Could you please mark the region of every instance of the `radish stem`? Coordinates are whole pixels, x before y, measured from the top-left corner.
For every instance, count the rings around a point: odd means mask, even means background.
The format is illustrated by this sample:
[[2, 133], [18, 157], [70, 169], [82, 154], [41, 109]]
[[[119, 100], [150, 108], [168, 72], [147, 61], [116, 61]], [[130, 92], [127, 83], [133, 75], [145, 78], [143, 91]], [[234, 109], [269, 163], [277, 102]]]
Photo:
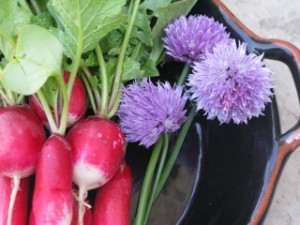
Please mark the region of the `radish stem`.
[[36, 13], [36, 14], [40, 14], [41, 12], [41, 10], [38, 4], [35, 0], [30, 0], [30, 2], [33, 8]]
[[96, 114], [97, 110], [95, 100], [92, 89], [91, 89], [88, 79], [85, 74], [81, 76], [83, 82], [86, 88], [87, 93], [91, 104], [91, 106], [93, 110], [94, 114]]
[[81, 21], [81, 14], [79, 13], [77, 14], [78, 18], [78, 41], [76, 53], [72, 66], [72, 69], [70, 74], [69, 81], [67, 85], [67, 92], [68, 98], [70, 98], [72, 89], [75, 79], [80, 63], [82, 51], [83, 49], [83, 33]]
[[106, 116], [107, 111], [108, 93], [108, 79], [107, 74], [106, 67], [102, 52], [100, 47], [99, 44], [96, 47], [96, 52], [100, 69], [101, 87], [101, 101], [100, 105], [99, 114], [102, 115]]
[[121, 97], [121, 92], [119, 92], [117, 96], [115, 104], [113, 106], [110, 111], [107, 115], [108, 119], [109, 118], [113, 117], [117, 110], [119, 105], [119, 101]]
[[22, 8], [28, 11], [28, 13], [29, 11], [32, 16], [33, 14], [30, 8], [25, 0], [18, 0], [18, 2], [21, 7]]
[[41, 89], [37, 92], [37, 94], [39, 99], [41, 103], [45, 113], [47, 117], [48, 122], [50, 127], [51, 132], [54, 133], [58, 131], [57, 125], [56, 125], [52, 112], [51, 114], [51, 110], [43, 93]]
[[126, 51], [129, 41], [130, 37], [133, 27], [136, 16], [138, 11], [140, 0], [135, 0], [134, 3], [129, 24], [125, 34], [124, 40], [123, 40], [116, 68], [116, 70], [111, 97], [109, 104], [109, 109], [110, 111], [113, 107], [117, 99], [118, 94], [120, 90], [122, 74], [122, 70], [125, 57]]
[[0, 29], [0, 36], [3, 36], [10, 44], [14, 49], [16, 48], [16, 44], [13, 38], [10, 37], [4, 30]]
[[13, 210], [17, 194], [18, 191], [20, 186], [20, 176], [15, 175], [14, 177], [13, 175], [12, 182], [12, 192], [11, 192], [9, 205], [8, 214], [7, 225], [11, 225], [12, 223], [12, 218]]
[[56, 77], [59, 83], [61, 90], [63, 98], [63, 107], [60, 120], [59, 128], [58, 133], [64, 135], [66, 131], [67, 127], [68, 111], [68, 104], [69, 104], [67, 92], [66, 86], [62, 76], [61, 75]]

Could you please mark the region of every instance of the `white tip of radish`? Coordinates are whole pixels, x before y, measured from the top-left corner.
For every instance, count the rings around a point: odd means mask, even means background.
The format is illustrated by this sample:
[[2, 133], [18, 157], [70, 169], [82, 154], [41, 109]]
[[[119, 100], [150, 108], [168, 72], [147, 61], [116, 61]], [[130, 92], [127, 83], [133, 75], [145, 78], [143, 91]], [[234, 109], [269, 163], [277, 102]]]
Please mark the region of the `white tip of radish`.
[[64, 215], [63, 218], [59, 223], [59, 225], [70, 225], [70, 224], [72, 220], [72, 211], [71, 213], [69, 209], [65, 204], [63, 211]]
[[54, 203], [50, 201], [48, 201], [47, 206], [47, 210], [44, 214], [44, 216], [42, 219], [42, 221], [36, 221], [36, 224], [49, 224], [66, 225], [70, 225], [72, 220], [72, 211], [68, 206], [67, 204], [61, 204], [60, 208], [58, 210], [57, 205], [57, 203]]
[[69, 112], [67, 120], [68, 122], [67, 121], [68, 125], [72, 125], [76, 122], [77, 122], [79, 118], [78, 115], [77, 115], [70, 113]]
[[73, 171], [73, 181], [80, 187], [84, 188], [85, 190], [89, 190], [97, 188], [101, 186], [107, 182], [109, 180], [107, 176], [101, 171], [96, 167], [85, 162], [79, 161], [75, 163]]

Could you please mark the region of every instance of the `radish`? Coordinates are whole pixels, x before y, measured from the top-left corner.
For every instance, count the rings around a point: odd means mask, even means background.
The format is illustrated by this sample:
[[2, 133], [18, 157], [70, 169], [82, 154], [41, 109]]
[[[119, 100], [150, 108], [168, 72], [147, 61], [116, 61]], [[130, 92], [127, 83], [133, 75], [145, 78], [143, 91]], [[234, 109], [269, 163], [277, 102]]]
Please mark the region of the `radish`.
[[52, 134], [47, 140], [43, 146], [36, 170], [36, 177], [32, 205], [32, 209], [30, 217], [30, 225], [67, 225], [71, 224], [72, 216], [73, 199], [72, 194], [72, 169], [71, 150], [69, 145], [65, 138], [58, 134]]
[[97, 188], [103, 185], [113, 177], [118, 170], [124, 157], [125, 151], [124, 145], [125, 141], [124, 136], [117, 124], [107, 118], [98, 116], [89, 116], [89, 117], [78, 122], [70, 129], [67, 135], [67, 139], [69, 140], [72, 150], [73, 168], [73, 181], [79, 188], [79, 210], [78, 215], [79, 224], [82, 225], [85, 208], [84, 206], [87, 195], [87, 191], [93, 189]]
[[[78, 76], [76, 76], [72, 90], [70, 99], [68, 105], [69, 103], [68, 118], [68, 126], [72, 125], [76, 122], [85, 114], [87, 106], [87, 96], [84, 84]], [[29, 99], [29, 103], [32, 108], [35, 112], [46, 125], [48, 123], [46, 115], [42, 106], [38, 99], [34, 96], [30, 96]], [[70, 75], [70, 73], [65, 71], [64, 75], [64, 79], [65, 83], [68, 83]], [[59, 109], [59, 113], [61, 113], [61, 109]]]
[[[29, 178], [24, 178], [20, 180], [20, 185], [19, 190], [16, 196], [15, 202], [12, 211], [11, 209], [12, 214], [12, 218], [11, 225], [27, 225], [28, 207], [29, 185]], [[0, 205], [0, 224], [5, 225], [3, 224], [7, 224], [9, 207], [10, 200], [10, 196], [12, 192], [12, 181], [9, 177], [0, 176], [0, 200], [1, 198]]]
[[[72, 89], [71, 96], [69, 102], [68, 122], [69, 127], [70, 126], [74, 124], [76, 122], [85, 114], [87, 106], [87, 96], [86, 92], [85, 87], [79, 76], [76, 76]], [[70, 77], [70, 73], [65, 71], [64, 75], [64, 79], [67, 84], [68, 82]]]
[[32, 95], [30, 96], [29, 97], [29, 104], [32, 109], [42, 121], [43, 123], [47, 123], [47, 117], [43, 109], [41, 104], [36, 96]]
[[7, 225], [11, 225], [12, 221], [13, 209], [20, 183], [20, 179], [31, 175], [35, 172], [38, 156], [38, 155], [45, 140], [45, 133], [41, 122], [37, 116], [30, 110], [29, 106], [24, 104], [19, 106], [8, 106], [0, 109], [0, 176], [5, 176], [12, 179], [12, 186], [13, 188], [11, 192], [8, 214]]
[[104, 185], [97, 190], [97, 192], [94, 209], [93, 225], [103, 225], [101, 224], [110, 225], [130, 225], [130, 208], [133, 189], [133, 178], [131, 170], [128, 165], [124, 164], [120, 168], [114, 177]]

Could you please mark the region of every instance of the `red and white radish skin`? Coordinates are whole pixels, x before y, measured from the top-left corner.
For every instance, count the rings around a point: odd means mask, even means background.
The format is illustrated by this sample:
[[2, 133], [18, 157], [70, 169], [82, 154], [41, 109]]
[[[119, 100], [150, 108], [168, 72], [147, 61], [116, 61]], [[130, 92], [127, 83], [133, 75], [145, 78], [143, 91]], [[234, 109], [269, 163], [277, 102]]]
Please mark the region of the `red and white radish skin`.
[[39, 101], [36, 96], [32, 95], [33, 96], [29, 96], [29, 104], [31, 108], [37, 115], [42, 121], [43, 123], [47, 123], [47, 117], [40, 102]]
[[[74, 83], [72, 88], [71, 95], [69, 102], [68, 121], [68, 126], [70, 126], [74, 124], [81, 118], [82, 118], [86, 111], [87, 105], [87, 96], [85, 87], [82, 81], [79, 77], [80, 76], [76, 76], [75, 79]], [[70, 73], [65, 71], [64, 75], [64, 79], [65, 83], [68, 83], [70, 75]]]
[[20, 179], [30, 176], [35, 172], [38, 156], [45, 140], [46, 139], [44, 129], [42, 123], [38, 117], [30, 110], [29, 106], [24, 104], [19, 106], [11, 106], [0, 108], [0, 175], [8, 177], [12, 179], [12, 184], [13, 188], [11, 192], [7, 225], [11, 225], [12, 217], [12, 211], [20, 184]]
[[110, 180], [117, 172], [124, 158], [125, 152], [125, 139], [121, 130], [117, 124], [107, 118], [98, 116], [89, 116], [89, 117], [78, 122], [68, 131], [67, 138], [72, 148], [73, 170], [73, 181], [79, 188], [79, 224], [82, 225], [83, 217], [85, 208], [84, 205], [84, 201], [87, 196], [87, 191], [93, 189], [100, 187]]
[[69, 144], [64, 137], [58, 134], [52, 134], [45, 143], [42, 149], [39, 159], [36, 171], [35, 183], [32, 204], [32, 209], [30, 217], [30, 225], [71, 225], [73, 207], [72, 184], [72, 168], [71, 149]]
[[[85, 87], [81, 79], [77, 76], [76, 76], [72, 89], [70, 98], [69, 103], [68, 116], [67, 120], [68, 126], [71, 126], [81, 118], [82, 118], [86, 111], [87, 105], [87, 96]], [[29, 103], [32, 108], [35, 112], [46, 125], [48, 123], [47, 118], [47, 117], [41, 104], [38, 99], [34, 96], [30, 96], [29, 99]], [[64, 75], [64, 79], [65, 83], [68, 83], [70, 75], [70, 73], [65, 71]], [[56, 120], [58, 120], [57, 116], [55, 116]]]
[[133, 188], [133, 178], [131, 170], [127, 164], [123, 164], [120, 168], [114, 177], [104, 185], [98, 189], [95, 202], [93, 214], [93, 225], [130, 225], [130, 210]]
[[[12, 216], [11, 225], [27, 225], [28, 215], [28, 209], [29, 187], [29, 178], [24, 178], [20, 179], [20, 185], [19, 190], [16, 194], [16, 197], [15, 202], [11, 211], [12, 212]], [[0, 224], [3, 225], [7, 224], [9, 208], [10, 198], [13, 189], [12, 186], [12, 179], [7, 177], [1, 176], [0, 177]]]

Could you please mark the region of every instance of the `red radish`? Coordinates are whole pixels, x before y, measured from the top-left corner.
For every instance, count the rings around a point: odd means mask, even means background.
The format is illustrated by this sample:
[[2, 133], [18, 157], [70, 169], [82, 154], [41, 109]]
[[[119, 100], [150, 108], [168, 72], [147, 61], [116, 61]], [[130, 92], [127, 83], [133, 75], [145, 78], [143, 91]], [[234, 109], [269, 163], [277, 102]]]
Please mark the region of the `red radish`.
[[29, 96], [29, 104], [32, 109], [42, 121], [44, 123], [48, 122], [47, 121], [47, 117], [40, 102], [39, 101], [36, 96], [32, 95], [33, 96]]
[[20, 179], [31, 175], [35, 172], [38, 156], [38, 155], [45, 140], [45, 133], [41, 122], [35, 114], [30, 109], [28, 105], [23, 105], [19, 106], [11, 106], [0, 108], [0, 175], [12, 178], [12, 184], [13, 188], [11, 192], [7, 225], [11, 224], [13, 212], [12, 212], [20, 183]]
[[72, 216], [73, 199], [72, 192], [72, 167], [71, 150], [70, 146], [64, 137], [58, 134], [52, 134], [47, 140], [43, 146], [36, 170], [36, 175], [30, 220], [30, 225], [67, 225], [71, 224]]
[[125, 141], [124, 136], [117, 124], [107, 118], [98, 116], [89, 116], [89, 117], [76, 123], [69, 131], [66, 138], [69, 140], [72, 150], [73, 166], [73, 182], [79, 186], [79, 224], [82, 225], [83, 217], [85, 208], [84, 205], [84, 201], [87, 195], [87, 191], [93, 189], [97, 188], [103, 185], [114, 176], [116, 172], [117, 172], [124, 157], [125, 151], [124, 145]]
[[[20, 180], [20, 185], [19, 190], [17, 193], [14, 205], [12, 211], [12, 218], [11, 225], [27, 225], [28, 213], [28, 207], [29, 185], [29, 178], [24, 178]], [[3, 224], [7, 224], [10, 199], [10, 196], [12, 192], [12, 182], [11, 178], [0, 176], [0, 224], [5, 225]]]
[[[72, 90], [71, 95], [69, 102], [68, 122], [68, 126], [72, 125], [80, 119], [84, 114], [86, 110], [87, 106], [87, 97], [85, 87], [81, 79], [77, 76], [76, 76]], [[45, 124], [47, 124], [47, 118], [42, 106], [38, 99], [34, 96], [30, 96], [29, 99], [29, 103], [32, 108]], [[64, 76], [65, 83], [68, 83], [70, 75], [70, 73], [65, 71]]]
[[[74, 124], [76, 122], [83, 116], [86, 111], [87, 105], [87, 99], [86, 90], [84, 85], [80, 78], [76, 76], [72, 89], [71, 96], [69, 102], [68, 122], [69, 127], [70, 126]], [[64, 79], [66, 83], [68, 83], [70, 75], [70, 73], [65, 71], [64, 75]]]
[[130, 225], [130, 208], [133, 189], [133, 178], [131, 170], [128, 165], [124, 164], [120, 168], [116, 175], [109, 181], [104, 185], [97, 190], [97, 192], [94, 209], [93, 225], [103, 225], [101, 224], [110, 225]]

